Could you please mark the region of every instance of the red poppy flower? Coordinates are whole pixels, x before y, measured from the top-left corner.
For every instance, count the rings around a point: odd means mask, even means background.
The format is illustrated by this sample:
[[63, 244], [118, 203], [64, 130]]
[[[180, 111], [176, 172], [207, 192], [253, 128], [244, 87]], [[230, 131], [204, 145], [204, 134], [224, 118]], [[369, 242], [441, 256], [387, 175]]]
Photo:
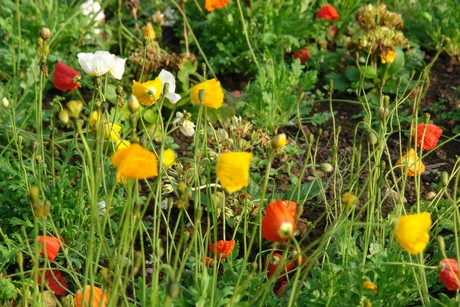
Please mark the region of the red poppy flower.
[[301, 49], [301, 50], [294, 52], [293, 55], [294, 58], [298, 58], [302, 64], [306, 62], [309, 59], [310, 55], [308, 49]]
[[268, 205], [266, 211], [265, 216], [262, 220], [262, 236], [267, 240], [275, 242], [280, 242], [285, 240], [295, 233], [296, 225], [295, 220], [296, 206], [296, 202], [276, 200], [278, 201], [273, 202]]
[[61, 62], [57, 62], [55, 66], [54, 77], [54, 84], [57, 89], [62, 90], [69, 90], [69, 93], [76, 89], [80, 85], [79, 81], [81, 77], [79, 72], [73, 68]]
[[448, 290], [454, 291], [459, 289], [460, 283], [459, 281], [460, 277], [459, 273], [457, 260], [449, 258], [450, 259], [442, 259], [439, 265], [440, 269], [438, 271], [440, 275], [440, 279], [445, 285]]
[[[52, 291], [58, 296], [64, 296], [68, 294], [67, 289], [69, 288], [65, 277], [61, 271], [52, 269], [46, 269], [44, 277], [45, 281], [45, 282]], [[40, 270], [37, 281], [40, 285], [41, 283], [41, 279], [42, 273]]]
[[430, 150], [434, 148], [438, 143], [438, 141], [443, 132], [441, 128], [433, 124], [427, 124], [426, 127], [426, 131], [425, 129], [425, 125], [424, 123], [420, 123], [417, 127], [417, 146], [421, 147], [425, 150]]
[[321, 7], [316, 16], [317, 19], [325, 18], [326, 19], [333, 21], [338, 19], [339, 17], [337, 10], [332, 6], [332, 5], [328, 4], [322, 7]]
[[225, 240], [221, 240], [216, 243], [209, 244], [209, 248], [212, 253], [217, 253], [217, 258], [220, 259], [225, 259], [231, 253], [233, 249], [235, 244], [235, 240], [231, 240], [227, 241]]
[[[283, 281], [280, 286], [275, 292], [275, 296], [277, 296], [277, 297], [281, 294], [288, 284], [288, 282], [287, 281]], [[283, 298], [287, 297], [286, 296], [286, 293], [284, 293], [282, 297]]]
[[288, 260], [284, 262], [283, 259], [282, 255], [278, 253], [274, 253], [271, 258], [267, 261], [267, 275], [269, 278], [275, 274], [278, 268], [278, 266], [282, 264], [283, 266], [279, 272], [279, 276], [277, 280], [279, 282], [285, 279], [286, 277], [286, 273], [290, 271], [294, 268], [295, 264], [295, 263], [289, 260]]
[[48, 258], [50, 261], [54, 261], [54, 260], [60, 249], [60, 244], [59, 239], [49, 236], [39, 236], [38, 238], [38, 242], [43, 244], [41, 254]]

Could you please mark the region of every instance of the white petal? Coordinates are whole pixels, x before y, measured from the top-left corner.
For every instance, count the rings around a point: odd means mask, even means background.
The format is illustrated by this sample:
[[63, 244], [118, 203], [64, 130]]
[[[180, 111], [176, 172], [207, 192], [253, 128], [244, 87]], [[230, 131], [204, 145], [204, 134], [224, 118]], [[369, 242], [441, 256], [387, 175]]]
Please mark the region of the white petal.
[[77, 53], [78, 61], [84, 71], [88, 74], [92, 76], [93, 75], [92, 64], [94, 56], [94, 54], [90, 53]]
[[93, 66], [93, 68], [95, 72], [95, 76], [100, 76], [104, 75], [114, 68], [116, 63], [116, 56], [112, 54], [107, 51], [96, 51], [94, 55]]
[[110, 71], [110, 76], [116, 79], [121, 80], [125, 69], [125, 65], [126, 59], [121, 59], [123, 58], [116, 57], [115, 60], [115, 65]]
[[169, 72], [163, 69], [160, 73], [158, 77], [159, 77], [164, 87], [165, 82], [169, 84], [168, 91], [172, 93], [176, 92], [175, 91], [176, 84], [174, 76]]
[[181, 96], [180, 95], [173, 92], [169, 92], [167, 93], [166, 93], [165, 97], [173, 104], [177, 103], [181, 98]]

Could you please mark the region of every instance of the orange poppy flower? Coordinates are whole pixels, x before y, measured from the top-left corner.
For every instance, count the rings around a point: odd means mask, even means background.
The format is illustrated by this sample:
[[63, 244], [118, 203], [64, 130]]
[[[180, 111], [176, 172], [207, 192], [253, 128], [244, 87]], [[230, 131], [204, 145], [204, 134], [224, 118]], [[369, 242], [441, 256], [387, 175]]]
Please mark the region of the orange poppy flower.
[[449, 258], [447, 259], [442, 259], [439, 265], [439, 271], [440, 279], [445, 285], [448, 290], [453, 291], [460, 289], [460, 282], [459, 267], [456, 259]]
[[209, 12], [211, 12], [216, 9], [219, 8], [225, 7], [228, 3], [228, 0], [205, 0], [205, 9]]
[[322, 18], [327, 19], [333, 21], [333, 20], [337, 20], [339, 17], [339, 16], [336, 9], [332, 6], [332, 5], [328, 4], [321, 7], [316, 16], [317, 19], [321, 19]]
[[308, 49], [304, 48], [305, 49], [300, 49], [300, 50], [293, 53], [293, 57], [296, 58], [298, 58], [302, 64], [306, 62], [310, 57], [310, 54]]
[[123, 182], [122, 178], [145, 179], [153, 177], [158, 175], [158, 164], [156, 155], [152, 152], [135, 143], [121, 149], [117, 150], [111, 159], [112, 164], [116, 166], [118, 170], [116, 177], [117, 182]]
[[[83, 293], [80, 289], [75, 295], [74, 302], [76, 307], [81, 307], [83, 303], [83, 299], [85, 302], [85, 306], [93, 306], [104, 307], [108, 305], [108, 300], [109, 300], [107, 292], [95, 286], [93, 287], [93, 291], [91, 291], [91, 287], [90, 285], [86, 285], [84, 293], [84, 297], [83, 298]], [[91, 298], [91, 292], [93, 292], [92, 299]]]
[[235, 244], [235, 240], [230, 240], [228, 241], [224, 240], [220, 240], [215, 243], [211, 243], [209, 246], [209, 250], [213, 253], [217, 253], [217, 258], [220, 259], [224, 259], [228, 257], [228, 256], [233, 250]]
[[271, 258], [267, 261], [267, 274], [269, 278], [275, 274], [278, 268], [278, 266], [282, 264], [283, 266], [279, 273], [279, 276], [277, 280], [279, 282], [285, 279], [286, 277], [286, 273], [292, 270], [295, 266], [295, 262], [293, 262], [289, 260], [283, 261], [283, 257], [282, 255], [278, 253], [274, 253]]
[[265, 216], [262, 220], [262, 236], [267, 240], [275, 242], [280, 242], [285, 240], [295, 233], [296, 228], [295, 217], [297, 207], [295, 202], [278, 200], [271, 203], [267, 206]]
[[60, 249], [60, 244], [59, 239], [49, 236], [38, 236], [38, 241], [39, 243], [43, 243], [43, 248], [42, 246], [41, 254], [48, 258], [50, 261], [54, 261], [54, 260], [58, 253]]
[[417, 127], [417, 137], [416, 141], [418, 147], [422, 147], [425, 150], [430, 150], [434, 148], [438, 143], [439, 139], [442, 134], [443, 130], [439, 127], [433, 124], [427, 124], [426, 127], [426, 131], [425, 129], [425, 125], [424, 123], [420, 123]]
[[[44, 277], [45, 281], [49, 288], [51, 290], [58, 296], [64, 296], [68, 294], [67, 290], [69, 287], [66, 281], [66, 279], [64, 275], [60, 270], [50, 269], [46, 269]], [[41, 284], [41, 280], [42, 272], [40, 269], [37, 280], [38, 284]], [[38, 268], [43, 269], [41, 266]]]

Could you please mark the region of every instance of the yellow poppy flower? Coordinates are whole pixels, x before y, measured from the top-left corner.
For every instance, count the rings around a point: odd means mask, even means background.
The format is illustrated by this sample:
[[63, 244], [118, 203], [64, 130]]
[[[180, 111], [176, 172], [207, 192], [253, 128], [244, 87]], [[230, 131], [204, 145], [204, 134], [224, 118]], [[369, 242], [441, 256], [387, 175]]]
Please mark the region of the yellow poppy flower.
[[151, 40], [149, 41], [154, 41], [156, 37], [156, 34], [152, 25], [152, 23], [148, 22], [144, 28], [143, 31], [143, 36], [145, 37], [147, 37]]
[[378, 286], [372, 282], [370, 281], [365, 281], [363, 284], [363, 288], [369, 290], [374, 293], [377, 292], [378, 288]]
[[119, 150], [112, 156], [111, 161], [113, 165], [117, 167], [118, 171], [116, 177], [117, 182], [122, 182], [124, 178], [141, 179], [147, 179], [158, 175], [158, 164], [156, 155], [152, 152], [144, 148], [138, 144], [132, 144], [127, 147]]
[[391, 63], [393, 62], [397, 55], [397, 53], [391, 50], [387, 52], [386, 53], [385, 55], [383, 54], [380, 55], [382, 64]]
[[[109, 138], [109, 136], [112, 141], [116, 141], [120, 139], [119, 135], [122, 128], [121, 125], [114, 123], [110, 123], [106, 121], [104, 123], [104, 139], [108, 139]], [[99, 113], [95, 110], [90, 116], [90, 126], [94, 133], [97, 134], [99, 126]]]
[[132, 90], [132, 94], [138, 99], [139, 103], [145, 106], [150, 106], [154, 104], [158, 101], [161, 96], [163, 89], [163, 84], [160, 78], [158, 77], [153, 80], [141, 83], [133, 80]]
[[[198, 104], [202, 104], [207, 107], [217, 109], [221, 107], [223, 103], [224, 97], [223, 91], [221, 87], [220, 82], [213, 78], [213, 79], [205, 81], [194, 86], [191, 91], [191, 99], [194, 103]], [[201, 89], [203, 92], [202, 96], [200, 100], [200, 93]]]
[[403, 172], [407, 171], [408, 176], [415, 176], [421, 174], [425, 171], [425, 166], [421, 161], [414, 149], [411, 148], [408, 153], [407, 153], [400, 158], [396, 163], [396, 165], [400, 165], [401, 168]]
[[221, 186], [226, 190], [231, 193], [235, 192], [248, 185], [250, 164], [252, 160], [252, 153], [244, 152], [230, 152], [219, 155], [217, 163], [217, 175], [220, 181]]
[[175, 162], [176, 157], [175, 152], [171, 149], [167, 149], [163, 151], [162, 160], [162, 164], [166, 167], [170, 168]]
[[395, 234], [397, 242], [405, 249], [410, 253], [415, 255], [419, 253], [424, 250], [429, 241], [429, 230], [431, 226], [432, 222], [429, 212], [424, 212], [419, 214], [411, 214], [402, 216], [396, 221], [395, 228]]

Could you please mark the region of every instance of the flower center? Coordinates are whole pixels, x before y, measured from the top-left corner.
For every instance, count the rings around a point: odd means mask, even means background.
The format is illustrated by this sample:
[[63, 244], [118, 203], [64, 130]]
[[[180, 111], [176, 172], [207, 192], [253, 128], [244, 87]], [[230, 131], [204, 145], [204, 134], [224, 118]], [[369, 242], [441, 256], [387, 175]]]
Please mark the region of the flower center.
[[289, 238], [293, 233], [293, 227], [292, 223], [287, 222], [283, 222], [278, 230], [278, 235], [283, 239]]

